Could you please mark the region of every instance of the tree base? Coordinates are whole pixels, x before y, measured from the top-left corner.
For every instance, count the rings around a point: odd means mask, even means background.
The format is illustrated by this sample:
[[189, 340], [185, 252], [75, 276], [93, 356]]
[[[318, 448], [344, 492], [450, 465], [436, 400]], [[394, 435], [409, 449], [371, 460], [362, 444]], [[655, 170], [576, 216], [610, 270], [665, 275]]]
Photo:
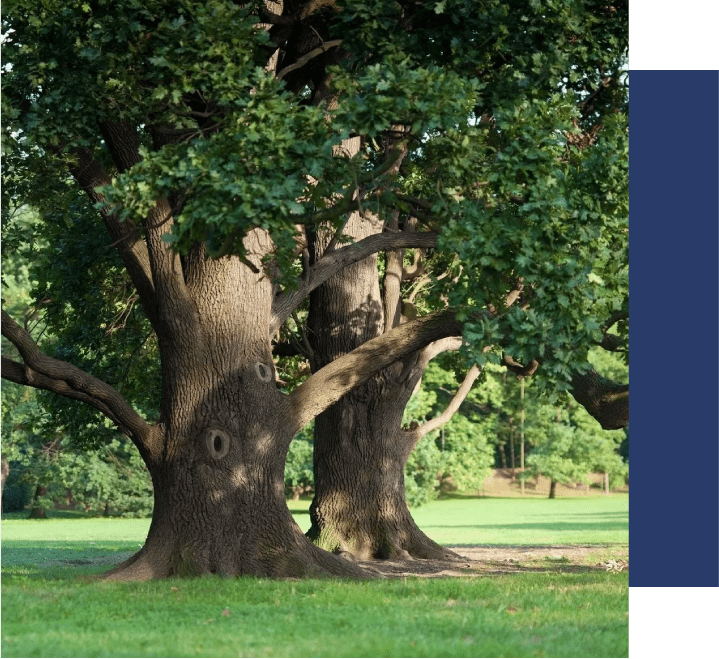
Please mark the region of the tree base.
[[148, 541], [140, 551], [108, 572], [98, 575], [98, 579], [109, 581], [144, 581], [174, 577], [189, 578], [215, 574], [227, 577], [249, 575], [274, 578], [333, 578], [364, 579], [377, 578], [380, 574], [362, 567], [344, 557], [329, 553], [314, 545], [299, 532], [299, 538], [289, 547], [275, 547], [253, 552], [237, 547], [233, 560], [229, 560], [226, 552], [221, 556], [213, 556], [207, 551], [201, 552], [193, 551], [186, 545], [184, 551], [179, 543], [161, 543]]
[[348, 533], [340, 533], [336, 528], [325, 527], [321, 532], [314, 523], [307, 535], [317, 546], [334, 553], [361, 561], [384, 560], [462, 560], [461, 556], [443, 547], [432, 540], [417, 527], [411, 517], [407, 515], [409, 519], [403, 520], [404, 524], [382, 525], [370, 531]]

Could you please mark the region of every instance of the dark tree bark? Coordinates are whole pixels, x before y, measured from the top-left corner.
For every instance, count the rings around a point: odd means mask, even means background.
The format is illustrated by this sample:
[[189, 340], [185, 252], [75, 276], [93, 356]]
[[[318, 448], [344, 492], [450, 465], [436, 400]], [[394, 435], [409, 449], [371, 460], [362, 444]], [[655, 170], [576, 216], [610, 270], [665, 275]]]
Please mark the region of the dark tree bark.
[[614, 430], [627, 427], [629, 420], [629, 386], [618, 384], [599, 375], [596, 371], [592, 370], [586, 373], [574, 373], [572, 380], [572, 395], [601, 425], [603, 429]]
[[[344, 397], [316, 418], [314, 443], [315, 494], [310, 510], [312, 525], [308, 535], [319, 545], [331, 551], [350, 554], [361, 559], [400, 557], [435, 558], [456, 556], [426, 536], [416, 525], [407, 507], [404, 483], [404, 465], [423, 433], [402, 428], [403, 412], [431, 357], [450, 345], [435, 344], [411, 354], [379, 373]], [[400, 323], [399, 283], [401, 279], [401, 259], [388, 259], [383, 294], [380, 290], [376, 257], [371, 257], [344, 269], [310, 295], [309, 338], [318, 369]], [[358, 241], [379, 230], [377, 224], [356, 214], [347, 223], [344, 232]], [[311, 257], [321, 258], [330, 239], [329, 235], [318, 234], [311, 242]]]
[[29, 519], [47, 519], [47, 514], [46, 509], [36, 504], [39, 498], [43, 496], [47, 493], [46, 486], [38, 485], [35, 490], [33, 498], [33, 504], [30, 512], [28, 516]]
[[326, 575], [362, 577], [368, 573], [353, 563], [315, 547], [294, 522], [284, 498], [284, 464], [289, 443], [297, 431], [328, 406], [390, 364], [434, 341], [462, 332], [450, 313], [412, 322], [367, 343], [323, 368], [288, 396], [276, 390], [269, 331], [275, 287], [259, 266], [273, 247], [266, 233], [254, 229], [245, 240], [249, 265], [236, 257], [209, 259], [199, 250], [187, 257], [183, 268], [151, 228], [146, 230], [155, 294], [148, 306], [157, 310], [154, 325], [159, 341], [163, 385], [160, 421], [152, 426], [139, 416], [112, 387], [71, 365], [43, 354], [26, 331], [3, 312], [2, 334], [18, 349], [23, 363], [2, 357], [2, 377], [15, 382], [45, 389], [86, 402], [106, 414], [135, 442], [153, 478], [155, 504], [146, 544], [136, 555], [105, 576], [113, 580], [135, 580], [208, 573], [279, 576]]
[[556, 487], [557, 483], [553, 478], [550, 483], [550, 487], [549, 494], [548, 498], [552, 499], [556, 498]]

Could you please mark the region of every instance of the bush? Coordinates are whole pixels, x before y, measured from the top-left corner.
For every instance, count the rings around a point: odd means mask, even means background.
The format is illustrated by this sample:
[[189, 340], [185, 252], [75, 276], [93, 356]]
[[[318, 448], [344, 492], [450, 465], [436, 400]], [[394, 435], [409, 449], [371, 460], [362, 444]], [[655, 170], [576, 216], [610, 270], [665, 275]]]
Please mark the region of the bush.
[[285, 465], [285, 472], [284, 476], [286, 496], [291, 496], [296, 499], [303, 494], [307, 494], [313, 491], [314, 487], [313, 456], [313, 435], [312, 424], [299, 433], [290, 444]]
[[489, 444], [485, 436], [484, 430], [480, 422], [472, 421], [463, 415], [457, 414], [450, 421], [445, 428], [443, 451], [443, 470], [442, 479], [443, 485], [451, 482], [451, 489], [461, 491], [480, 490], [485, 480], [490, 474], [494, 463], [494, 446]]
[[437, 497], [439, 492], [439, 483], [438, 474], [442, 471], [443, 463], [443, 455], [436, 445], [435, 440], [437, 433], [435, 432], [427, 435], [421, 439], [405, 464], [404, 474], [405, 486], [405, 494], [408, 505], [414, 507], [419, 506]]
[[30, 488], [26, 485], [21, 483], [11, 484], [6, 484], [2, 496], [2, 512], [21, 512], [30, 503], [31, 495]]

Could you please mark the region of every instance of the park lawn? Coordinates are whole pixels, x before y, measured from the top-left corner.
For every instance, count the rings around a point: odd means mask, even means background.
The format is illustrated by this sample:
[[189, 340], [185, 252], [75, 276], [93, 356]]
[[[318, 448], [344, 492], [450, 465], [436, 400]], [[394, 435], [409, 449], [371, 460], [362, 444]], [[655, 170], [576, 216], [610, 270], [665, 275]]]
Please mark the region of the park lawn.
[[[628, 543], [628, 494], [613, 494], [609, 496], [600, 495], [549, 499], [496, 498], [456, 495], [445, 499], [432, 501], [410, 512], [421, 529], [435, 541], [443, 545], [511, 545]], [[296, 502], [289, 501], [288, 505], [299, 525], [305, 532], [309, 527], [309, 499]]]
[[[7, 520], [3, 522], [2, 655], [8, 657], [55, 656], [197, 656], [287, 656], [494, 656], [603, 657], [628, 656], [628, 574], [592, 569], [562, 571], [561, 564], [513, 574], [348, 582], [321, 580], [222, 579], [218, 577], [133, 584], [111, 584], [77, 579], [104, 571], [139, 548], [150, 520], [52, 519], [45, 521]], [[412, 511], [419, 525], [444, 544], [596, 544], [599, 552], [610, 542], [626, 547], [627, 497], [613, 496], [577, 500], [457, 499], [436, 502]], [[304, 529], [304, 503], [289, 503]]]

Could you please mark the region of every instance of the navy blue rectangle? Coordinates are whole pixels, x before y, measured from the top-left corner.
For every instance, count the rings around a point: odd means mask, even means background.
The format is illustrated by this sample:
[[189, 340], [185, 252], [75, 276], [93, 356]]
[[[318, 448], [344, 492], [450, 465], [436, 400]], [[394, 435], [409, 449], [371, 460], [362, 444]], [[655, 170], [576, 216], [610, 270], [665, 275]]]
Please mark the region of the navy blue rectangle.
[[719, 73], [715, 71], [632, 71], [630, 75], [630, 179], [631, 403], [630, 586], [719, 586], [719, 384], [719, 267]]

